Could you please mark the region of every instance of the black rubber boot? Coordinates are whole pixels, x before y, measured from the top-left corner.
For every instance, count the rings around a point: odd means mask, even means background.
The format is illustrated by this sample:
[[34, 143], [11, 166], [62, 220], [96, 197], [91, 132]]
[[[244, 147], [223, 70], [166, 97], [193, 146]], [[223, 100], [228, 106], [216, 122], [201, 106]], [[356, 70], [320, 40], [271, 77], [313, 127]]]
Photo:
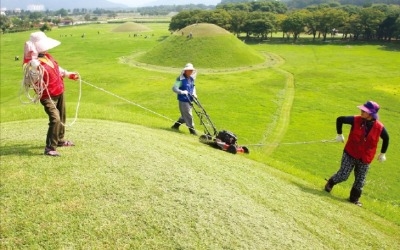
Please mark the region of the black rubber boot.
[[173, 126], [172, 125], [171, 129], [179, 130], [179, 126], [182, 124], [178, 121], [176, 122], [175, 122]]
[[194, 128], [189, 128], [189, 130], [190, 134], [195, 135], [197, 135], [197, 133]]
[[332, 189], [335, 184], [332, 179], [332, 178], [328, 180], [325, 186], [325, 191], [327, 192], [331, 192]]
[[361, 202], [360, 204], [359, 199], [361, 195], [362, 191], [354, 188], [355, 187], [353, 187], [350, 192], [350, 199], [349, 197], [350, 202], [351, 202], [357, 205], [361, 206]]

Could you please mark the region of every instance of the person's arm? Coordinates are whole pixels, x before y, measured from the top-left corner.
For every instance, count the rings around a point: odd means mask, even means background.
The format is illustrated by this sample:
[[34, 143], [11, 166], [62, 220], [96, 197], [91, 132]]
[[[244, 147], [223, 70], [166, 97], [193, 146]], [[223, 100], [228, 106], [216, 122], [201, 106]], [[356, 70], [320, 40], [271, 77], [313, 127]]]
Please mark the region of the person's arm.
[[197, 87], [193, 86], [193, 91], [192, 95], [196, 98], [197, 98], [197, 95], [196, 88]]
[[342, 125], [344, 124], [348, 124], [353, 125], [354, 121], [354, 116], [339, 116], [336, 120], [336, 130], [338, 135], [341, 135], [342, 133]]
[[176, 94], [185, 95], [183, 94], [188, 94], [188, 91], [186, 90], [181, 90], [179, 89], [181, 85], [181, 81], [178, 79], [177, 79], [172, 88], [172, 91], [176, 93]]
[[61, 75], [63, 78], [66, 77], [72, 80], [77, 80], [79, 79], [79, 75], [78, 74], [74, 72], [70, 72], [66, 70], [59, 66], [59, 71]]
[[381, 153], [384, 154], [385, 154], [388, 148], [389, 144], [389, 136], [387, 131], [384, 126], [384, 128], [381, 132], [380, 137], [382, 140]]

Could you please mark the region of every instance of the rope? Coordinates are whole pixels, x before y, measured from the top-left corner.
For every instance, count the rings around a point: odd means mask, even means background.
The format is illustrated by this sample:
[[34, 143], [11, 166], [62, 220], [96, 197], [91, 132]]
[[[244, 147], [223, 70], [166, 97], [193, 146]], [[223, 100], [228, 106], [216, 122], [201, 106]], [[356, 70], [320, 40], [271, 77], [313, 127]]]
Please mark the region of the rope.
[[[170, 118], [156, 112], [136, 103], [129, 100], [123, 97], [117, 95], [113, 93], [102, 88], [96, 86], [88, 82], [84, 81], [81, 81], [88, 85], [99, 90], [104, 92], [117, 98], [143, 109], [154, 114], [166, 119], [170, 121], [174, 121], [174, 120]], [[296, 142], [283, 143], [259, 144], [247, 144], [247, 146], [257, 146], [276, 145], [288, 145], [303, 144], [322, 143], [329, 143], [336, 142], [336, 139], [331, 139], [329, 140], [312, 141]]]
[[327, 140], [311, 141], [296, 142], [280, 143], [275, 143], [257, 144], [248, 144], [248, 146], [259, 146], [276, 145], [290, 145], [307, 144], [324, 143], [330, 143], [337, 142], [336, 139], [331, 139]]
[[127, 99], [123, 97], [117, 95], [113, 93], [102, 88], [96, 86], [88, 82], [84, 81], [81, 81], [88, 85], [99, 90], [104, 92], [108, 94], [124, 101], [128, 103], [143, 109], [149, 112], [166, 119], [170, 121], [174, 121], [174, 120], [166, 116], [149, 109], [141, 105]]
[[[32, 67], [31, 63], [29, 63], [24, 66], [24, 76], [21, 87], [20, 96], [20, 100], [23, 104], [38, 103], [43, 95], [44, 91], [50, 96], [48, 89], [48, 73], [43, 66], [39, 65], [37, 68], [37, 70]], [[77, 72], [79, 79], [79, 93], [76, 110], [75, 111], [75, 116], [73, 121], [69, 124], [60, 123], [64, 126], [71, 126], [77, 121], [80, 104], [82, 93], [82, 81], [80, 76]], [[24, 102], [22, 99], [22, 94], [24, 93], [29, 102]], [[50, 97], [50, 99], [56, 109], [56, 106]], [[43, 81], [45, 74], [47, 81]], [[33, 95], [29, 94], [33, 91]]]

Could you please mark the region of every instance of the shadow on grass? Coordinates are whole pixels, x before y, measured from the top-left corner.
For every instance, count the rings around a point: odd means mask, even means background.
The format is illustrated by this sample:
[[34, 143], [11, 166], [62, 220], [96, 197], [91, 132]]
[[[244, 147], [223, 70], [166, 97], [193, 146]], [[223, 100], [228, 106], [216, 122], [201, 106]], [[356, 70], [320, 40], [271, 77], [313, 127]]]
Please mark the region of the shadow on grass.
[[336, 197], [330, 193], [329, 193], [324, 190], [324, 186], [325, 184], [322, 185], [320, 189], [311, 188], [304, 185], [300, 183], [294, 181], [290, 182], [295, 185], [301, 189], [304, 192], [314, 195], [322, 197], [328, 197], [333, 200], [334, 200], [351, 204], [347, 198]]
[[27, 156], [32, 156], [43, 155], [44, 149], [44, 147], [42, 146], [35, 146], [23, 144], [24, 145], [16, 145], [2, 146], [0, 152], [0, 156], [14, 155]]

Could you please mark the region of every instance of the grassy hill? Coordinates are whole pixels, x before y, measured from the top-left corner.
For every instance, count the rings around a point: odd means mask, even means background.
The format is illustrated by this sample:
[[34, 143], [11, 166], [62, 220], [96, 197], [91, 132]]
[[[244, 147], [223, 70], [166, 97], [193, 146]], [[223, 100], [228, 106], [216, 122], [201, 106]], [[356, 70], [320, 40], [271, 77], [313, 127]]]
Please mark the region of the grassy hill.
[[261, 54], [242, 42], [233, 35], [220, 27], [212, 24], [200, 23], [186, 27], [170, 36], [162, 42], [150, 50], [138, 57], [137, 61], [150, 64], [173, 67], [181, 67], [182, 62], [192, 62], [196, 67], [207, 68], [231, 68], [258, 64], [262, 63], [266, 60]]
[[398, 226], [363, 209], [326, 194], [321, 188], [311, 185], [305, 181], [239, 155], [233, 155], [199, 143], [197, 137], [174, 132], [118, 122], [82, 119], [74, 126], [68, 129], [68, 135], [77, 145], [72, 148], [60, 148], [60, 158], [44, 157], [41, 152], [46, 119], [2, 123], [2, 187], [1, 191], [2, 237], [1, 244], [4, 249], [41, 246], [48, 248], [157, 249], [325, 249], [395, 249], [399, 247]]

